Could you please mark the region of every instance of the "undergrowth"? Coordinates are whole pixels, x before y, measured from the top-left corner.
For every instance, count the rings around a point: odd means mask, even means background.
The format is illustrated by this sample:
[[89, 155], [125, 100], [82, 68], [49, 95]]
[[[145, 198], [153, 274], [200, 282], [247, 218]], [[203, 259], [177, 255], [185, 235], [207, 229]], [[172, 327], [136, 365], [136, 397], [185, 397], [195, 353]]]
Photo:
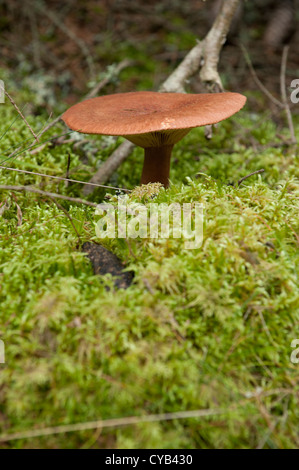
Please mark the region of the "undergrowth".
[[[287, 448], [298, 447], [299, 392], [298, 387], [299, 365], [290, 361], [292, 339], [299, 338], [298, 243], [298, 149], [279, 145], [275, 124], [268, 114], [258, 115], [246, 109], [235, 117], [218, 125], [211, 142], [205, 140], [202, 129], [194, 130], [174, 147], [171, 175], [172, 186], [158, 193], [154, 202], [200, 202], [204, 204], [204, 227], [202, 248], [186, 251], [183, 239], [112, 239], [101, 241], [96, 238], [94, 208], [59, 200], [60, 204], [69, 212], [76, 231], [64, 212], [49, 198], [34, 194], [1, 190], [0, 245], [0, 334], [6, 346], [6, 363], [0, 365], [0, 428], [3, 433], [102, 419], [185, 410], [219, 408], [224, 410], [221, 414], [202, 418], [142, 424], [97, 432], [88, 431], [3, 443], [2, 447], [93, 448]], [[90, 137], [87, 144], [79, 149], [72, 143], [46, 146], [35, 154], [26, 152], [6, 162], [7, 166], [64, 177], [70, 156], [70, 177], [87, 180], [120, 142], [110, 138]], [[135, 276], [133, 284], [126, 290], [114, 290], [112, 278], [95, 276], [89, 262], [79, 249], [85, 240], [100, 242], [118, 255]], [[67, 185], [45, 177], [0, 170], [0, 185], [35, 185], [41, 189], [71, 196], [82, 196], [80, 184]], [[142, 165], [142, 151], [137, 148], [111, 179], [110, 184], [133, 189], [138, 184]], [[0, 141], [1, 161], [18, 145], [32, 137], [22, 121], [18, 118]], [[8, 103], [0, 107], [0, 136], [17, 115]], [[46, 119], [41, 114], [27, 117], [35, 130], [42, 128]], [[238, 187], [237, 180], [263, 167], [264, 174], [250, 177]], [[66, 132], [61, 124], [47, 133], [45, 139]], [[91, 199], [97, 202], [103, 201], [106, 191], [98, 190]], [[297, 119], [296, 130], [299, 139], [299, 123]], [[136, 202], [142, 199], [131, 195]]]

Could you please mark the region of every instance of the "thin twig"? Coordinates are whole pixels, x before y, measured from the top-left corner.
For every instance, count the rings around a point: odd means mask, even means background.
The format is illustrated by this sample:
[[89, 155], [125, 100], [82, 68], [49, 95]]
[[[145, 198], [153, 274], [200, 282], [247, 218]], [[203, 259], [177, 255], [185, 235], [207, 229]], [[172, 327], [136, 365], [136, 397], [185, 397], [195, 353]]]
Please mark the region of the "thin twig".
[[37, 140], [38, 142], [38, 137], [35, 133], [30, 125], [21, 111], [13, 99], [10, 95], [4, 88], [0, 82], [0, 88], [5, 94], [20, 116], [25, 123], [27, 127], [30, 131], [33, 136], [34, 136], [36, 142]]
[[235, 405], [230, 408], [225, 409], [221, 408], [211, 409], [203, 409], [188, 411], [182, 411], [170, 413], [155, 414], [140, 416], [133, 416], [122, 418], [111, 419], [94, 421], [74, 424], [58, 426], [32, 430], [31, 431], [0, 435], [0, 442], [5, 442], [18, 439], [30, 439], [34, 437], [46, 436], [55, 434], [79, 431], [89, 430], [93, 429], [117, 427], [143, 423], [166, 421], [178, 419], [199, 418], [222, 414], [226, 414], [238, 407]]
[[[23, 153], [28, 150], [29, 151], [33, 148], [37, 146], [36, 142], [35, 141], [23, 149], [22, 150], [22, 146], [18, 147], [15, 151], [8, 155], [5, 159], [0, 162], [0, 164], [2, 164], [11, 159], [14, 157], [15, 158], [19, 155]], [[42, 142], [42, 144], [52, 141], [58, 138], [56, 136]], [[71, 133], [74, 131], [69, 131], [61, 135], [66, 135]]]
[[295, 394], [294, 388], [284, 389], [277, 389], [256, 391], [253, 393], [246, 393], [246, 398], [234, 403], [231, 407], [227, 408], [201, 409], [148, 415], [102, 420], [65, 425], [44, 428], [15, 433], [1, 434], [0, 437], [0, 442], [6, 442], [19, 439], [26, 439], [63, 433], [89, 430], [93, 429], [114, 428], [136, 424], [154, 422], [160, 422], [178, 419], [183, 419], [200, 418], [209, 416], [225, 414], [226, 415], [232, 411], [244, 407], [245, 404], [259, 397], [265, 397], [275, 395], [282, 393], [289, 394]]
[[258, 77], [255, 71], [250, 58], [249, 54], [243, 44], [239, 44], [242, 50], [246, 61], [252, 76], [252, 77], [256, 84], [267, 97], [276, 105], [281, 108], [284, 108], [284, 104], [273, 96], [271, 92], [265, 87]]
[[265, 171], [264, 169], [260, 169], [260, 170], [255, 171], [245, 176], [238, 181], [238, 186], [240, 186], [243, 181], [252, 176], [256, 174], [259, 174], [264, 172]]
[[26, 192], [26, 191], [39, 194], [39, 195], [49, 197], [53, 199], [57, 198], [69, 201], [80, 204], [84, 204], [93, 207], [97, 207], [97, 204], [89, 201], [84, 200], [79, 198], [75, 198], [58, 194], [40, 190], [32, 187], [30, 186], [26, 186], [4, 185], [0, 185], [0, 190], [22, 191]]
[[[5, 94], [9, 99], [21, 117], [32, 134], [36, 140], [26, 149], [29, 150], [32, 148], [42, 135], [54, 126], [61, 120], [62, 114], [56, 117], [53, 121], [48, 124], [36, 135], [33, 130], [16, 104], [9, 94], [5, 90], [0, 83], [0, 88]], [[133, 64], [134, 61], [126, 59], [118, 64], [115, 69], [111, 75], [106, 77], [91, 90], [83, 99], [88, 99], [93, 97], [97, 95], [102, 88], [103, 88], [111, 81], [112, 77], [116, 76], [125, 68]], [[8, 156], [8, 159], [13, 157], [15, 155], [21, 150], [22, 146], [20, 146]], [[41, 146], [36, 148], [33, 152], [36, 153], [45, 147], [43, 143]], [[34, 5], [38, 7], [40, 6]], [[75, 36], [77, 40], [78, 38]]]
[[78, 183], [86, 185], [87, 184], [103, 188], [110, 189], [118, 190], [121, 191], [130, 192], [132, 191], [128, 189], [111, 186], [95, 184], [95, 183], [86, 182], [78, 180], [50, 175], [41, 173], [34, 172], [26, 170], [17, 169], [4, 166], [0, 166], [0, 169], [3, 169], [28, 174], [32, 174], [37, 176], [41, 176], [45, 177], [59, 180], [64, 181]]
[[291, 141], [293, 144], [297, 144], [292, 116], [290, 109], [286, 92], [286, 70], [287, 62], [289, 47], [287, 44], [283, 49], [280, 78], [281, 95], [287, 118], [289, 130], [290, 130], [291, 137]]
[[[37, 137], [31, 144], [24, 149], [24, 151], [27, 150], [29, 150], [37, 145], [36, 142], [39, 142], [40, 137], [45, 133], [48, 127], [48, 125], [47, 125], [44, 127], [38, 132]], [[23, 153], [21, 152], [22, 148], [22, 145], [20, 145], [10, 154], [8, 156], [5, 160], [6, 161], [19, 154], [19, 153]], [[25, 143], [29, 141], [31, 139], [27, 139], [26, 141], [25, 139]], [[44, 142], [43, 144], [39, 147], [43, 147], [44, 146]], [[54, 139], [49, 139], [49, 140], [53, 140]], [[24, 141], [21, 143], [24, 144]], [[51, 116], [50, 114], [49, 119]], [[48, 139], [47, 141], [45, 142], [48, 142]], [[3, 162], [4, 161], [0, 162], [3, 163]]]
[[40, 135], [44, 134], [46, 132], [60, 121], [62, 114], [57, 117], [51, 122], [47, 125], [46, 126], [42, 131], [42, 133]]
[[[71, 157], [69, 152], [68, 155], [68, 159], [67, 163], [66, 178], [67, 180], [69, 179], [70, 169]], [[68, 187], [69, 183], [69, 182], [70, 181], [66, 181], [66, 187]]]
[[178, 66], [160, 86], [159, 91], [164, 92], [185, 92], [184, 86], [189, 77], [193, 75], [199, 68], [203, 50], [203, 46], [202, 41], [198, 41], [196, 45], [192, 48], [183, 60]]

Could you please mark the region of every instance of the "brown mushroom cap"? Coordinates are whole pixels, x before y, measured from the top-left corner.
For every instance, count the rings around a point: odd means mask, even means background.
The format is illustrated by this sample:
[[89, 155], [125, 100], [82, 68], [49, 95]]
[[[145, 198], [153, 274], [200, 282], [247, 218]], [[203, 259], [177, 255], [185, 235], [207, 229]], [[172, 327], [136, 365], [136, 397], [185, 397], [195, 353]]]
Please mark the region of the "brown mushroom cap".
[[238, 93], [225, 92], [221, 93], [195, 94], [173, 93], [164, 93], [144, 91], [140, 92], [123, 93], [98, 97], [81, 102], [71, 107], [63, 114], [62, 119], [72, 129], [82, 133], [123, 136], [142, 147], [150, 147], [162, 145], [172, 145], [178, 141], [193, 128], [210, 124], [214, 124], [231, 116], [240, 110], [246, 102], [246, 97]]

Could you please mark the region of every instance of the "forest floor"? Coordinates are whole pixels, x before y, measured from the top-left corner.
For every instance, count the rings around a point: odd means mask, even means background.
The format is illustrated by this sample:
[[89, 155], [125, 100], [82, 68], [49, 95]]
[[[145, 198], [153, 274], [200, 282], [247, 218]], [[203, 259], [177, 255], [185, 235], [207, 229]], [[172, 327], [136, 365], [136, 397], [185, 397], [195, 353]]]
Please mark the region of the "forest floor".
[[[1, 446], [32, 447], [96, 447], [141, 448], [298, 447], [298, 364], [291, 363], [292, 341], [299, 337], [298, 246], [298, 149], [282, 144], [271, 116], [245, 108], [236, 116], [220, 124], [211, 141], [206, 141], [202, 129], [194, 130], [175, 146], [171, 174], [172, 186], [167, 190], [160, 190], [153, 202], [199, 202], [204, 204], [203, 246], [199, 249], [185, 250], [183, 239], [96, 239], [94, 208], [59, 200], [60, 207], [45, 196], [1, 190], [1, 245], [0, 258], [1, 280], [1, 336], [5, 341], [7, 362], [1, 366], [0, 385], [0, 426], [3, 433], [102, 419], [197, 409], [225, 409], [220, 415], [182, 421], [140, 424], [101, 432], [88, 431], [15, 441]], [[111, 138], [93, 137], [83, 151], [70, 142], [55, 146], [49, 143], [38, 153], [25, 152], [5, 164], [25, 170], [64, 177], [70, 157], [70, 177], [85, 181], [118, 144]], [[111, 278], [94, 275], [90, 263], [82, 253], [81, 247], [84, 241], [100, 242], [116, 254], [135, 275], [132, 285], [127, 289], [116, 289]], [[70, 196], [81, 196], [80, 185], [51, 180], [44, 177], [2, 170], [0, 180], [1, 185], [33, 185], [43, 190]], [[8, 103], [1, 106], [1, 136], [12, 125], [0, 142], [2, 156], [8, 155], [11, 148], [32, 137], [22, 119], [16, 119], [15, 109]], [[138, 184], [143, 160], [142, 150], [137, 148], [108, 183], [133, 189]], [[36, 131], [44, 125], [42, 115], [27, 117]], [[258, 169], [265, 169], [264, 173], [250, 177], [238, 187], [237, 180]], [[147, 204], [153, 200], [134, 195], [125, 196], [132, 201]], [[106, 191], [99, 190], [91, 199], [102, 202]], [[61, 123], [48, 134], [61, 133]], [[109, 190], [112, 204], [116, 201], [115, 191]], [[296, 135], [299, 139], [299, 122], [295, 116]], [[281, 128], [281, 134], [287, 139], [289, 129]]]
[[[259, 91], [250, 74], [241, 51], [232, 38], [223, 51], [220, 72], [226, 89], [247, 95], [247, 105], [236, 115], [218, 125], [211, 140], [205, 140], [203, 129], [193, 129], [173, 150], [170, 189], [161, 189], [153, 199], [136, 192], [127, 194], [98, 188], [88, 202], [117, 204], [117, 197], [136, 203], [202, 203], [204, 208], [203, 243], [199, 249], [185, 249], [184, 238], [155, 239], [145, 238], [100, 240], [95, 233], [96, 216], [94, 207], [33, 193], [0, 189], [0, 337], [5, 342], [6, 363], [0, 365], [0, 440], [6, 434], [92, 421], [191, 410], [208, 410], [209, 415], [195, 418], [128, 425], [123, 427], [92, 430], [0, 442], [3, 448], [298, 448], [299, 391], [298, 364], [294, 362], [294, 340], [299, 338], [298, 237], [298, 202], [299, 194], [298, 145], [289, 145], [290, 136], [284, 112]], [[14, 34], [14, 24], [24, 31], [23, 42], [31, 41], [28, 19], [18, 23], [1, 21], [8, 31], [1, 38], [2, 56], [0, 76], [36, 133], [45, 126], [52, 111], [54, 118], [84, 96], [100, 79], [110, 76], [109, 83], [101, 93], [155, 89], [195, 43], [198, 17], [187, 29], [183, 13], [175, 18], [166, 12], [160, 18], [156, 13], [147, 31], [135, 12], [125, 18], [103, 7], [103, 25], [110, 34], [102, 34], [98, 23], [88, 27], [90, 18], [83, 7], [79, 26], [70, 19], [64, 23], [87, 43], [98, 28], [98, 44], [93, 51], [94, 62], [102, 65], [93, 80], [87, 77], [86, 57], [79, 55], [77, 46], [44, 17], [39, 27], [43, 34], [36, 50], [15, 42], [21, 35]], [[32, 143], [33, 135], [7, 99], [0, 107], [0, 164], [26, 171], [87, 181], [123, 139], [69, 133], [61, 121], [43, 136], [44, 146], [7, 158], [14, 149]], [[81, 247], [87, 241], [102, 244], [121, 259], [127, 270], [135, 272], [133, 282], [127, 289], [116, 289], [112, 277], [95, 275]], [[31, 185], [43, 191], [82, 198], [82, 185], [1, 169], [0, 185]], [[246, 44], [260, 79], [279, 97], [281, 53], [261, 60], [258, 29], [253, 31]], [[139, 185], [144, 151], [137, 147], [106, 184], [131, 189]], [[287, 71], [288, 83], [298, 77], [297, 50], [291, 47]], [[114, 78], [115, 65], [125, 58], [136, 61]], [[297, 141], [299, 137], [298, 106], [290, 103]], [[188, 91], [201, 91], [195, 78], [190, 82]], [[20, 15], [16, 2], [11, 2], [11, 15]], [[263, 173], [254, 175], [238, 184], [241, 178], [262, 169]], [[39, 69], [34, 60], [42, 59], [44, 67]], [[60, 19], [67, 12], [57, 11]]]

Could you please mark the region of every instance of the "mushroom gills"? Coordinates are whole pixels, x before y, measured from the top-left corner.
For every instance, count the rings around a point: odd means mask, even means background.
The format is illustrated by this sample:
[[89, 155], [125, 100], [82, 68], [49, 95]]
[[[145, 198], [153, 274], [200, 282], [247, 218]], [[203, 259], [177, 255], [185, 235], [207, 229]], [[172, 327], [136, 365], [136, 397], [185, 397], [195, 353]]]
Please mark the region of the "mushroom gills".
[[191, 131], [190, 127], [189, 129], [174, 129], [158, 131], [154, 131], [146, 133], [141, 134], [129, 135], [124, 135], [122, 136], [136, 145], [144, 148], [166, 146], [173, 145], [178, 142]]

